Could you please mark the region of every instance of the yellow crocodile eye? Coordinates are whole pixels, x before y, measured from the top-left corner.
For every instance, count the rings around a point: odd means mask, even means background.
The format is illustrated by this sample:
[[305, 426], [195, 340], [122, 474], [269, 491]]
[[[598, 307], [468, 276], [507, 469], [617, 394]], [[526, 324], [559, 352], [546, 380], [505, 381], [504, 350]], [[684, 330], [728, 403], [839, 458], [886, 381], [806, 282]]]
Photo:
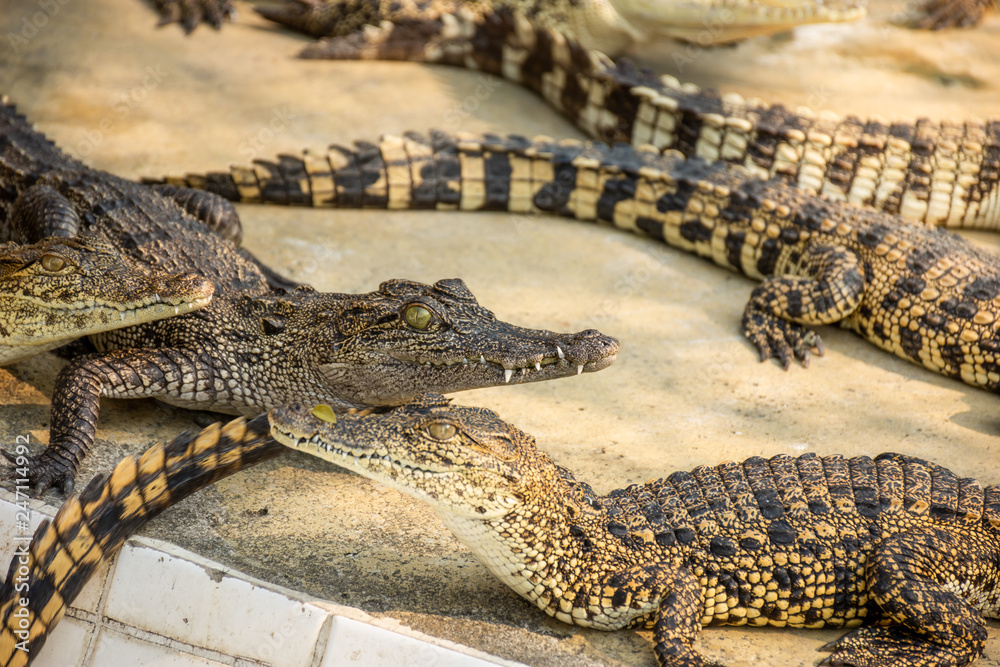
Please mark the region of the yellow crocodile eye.
[[60, 271], [66, 267], [67, 263], [63, 258], [52, 254], [44, 254], [41, 259], [41, 265], [46, 271], [55, 273]]
[[431, 322], [432, 314], [430, 310], [423, 306], [414, 304], [408, 307], [404, 313], [404, 318], [407, 324], [411, 327], [418, 330], [426, 330]]
[[328, 405], [323, 404], [315, 406], [311, 411], [311, 414], [322, 421], [333, 424], [337, 422], [335, 411]]
[[457, 432], [457, 428], [453, 424], [442, 422], [436, 422], [430, 424], [427, 429], [430, 436], [438, 440], [447, 440], [455, 436]]

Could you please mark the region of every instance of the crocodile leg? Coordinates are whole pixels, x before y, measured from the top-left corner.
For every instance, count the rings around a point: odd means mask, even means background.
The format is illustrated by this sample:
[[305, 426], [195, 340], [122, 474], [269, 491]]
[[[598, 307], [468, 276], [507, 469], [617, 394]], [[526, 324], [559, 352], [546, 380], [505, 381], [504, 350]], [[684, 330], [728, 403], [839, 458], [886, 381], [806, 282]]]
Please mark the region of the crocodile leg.
[[173, 200], [190, 214], [205, 224], [209, 229], [238, 246], [242, 243], [242, 225], [234, 206], [231, 202], [215, 194], [195, 189], [164, 184], [150, 186], [154, 191]]
[[210, 25], [217, 30], [221, 28], [224, 21], [231, 20], [236, 12], [231, 0], [152, 0], [161, 17], [158, 24], [162, 26], [172, 23], [180, 23], [184, 29], [186, 33], [191, 33], [198, 25], [205, 23]]
[[8, 213], [6, 222], [0, 221], [0, 228], [3, 232], [2, 240], [11, 241], [23, 244], [40, 242], [43, 238], [53, 237], [71, 238], [76, 236], [80, 230], [80, 219], [71, 202], [63, 195], [49, 186], [42, 184], [36, 184], [23, 191], [13, 203]]
[[669, 592], [662, 599], [653, 628], [655, 645], [653, 649], [660, 667], [722, 667], [719, 663], [706, 660], [692, 648], [692, 644], [701, 628], [700, 617], [704, 604], [702, 600], [700, 583], [693, 573], [686, 568], [672, 575]]
[[[969, 664], [982, 655], [988, 637], [982, 614], [966, 600], [978, 599], [987, 605], [1000, 580], [997, 544], [982, 543], [975, 546], [962, 542], [946, 530], [927, 528], [901, 532], [883, 540], [868, 562], [866, 569], [867, 586], [874, 602], [878, 604], [885, 617], [898, 625], [887, 627], [866, 627], [854, 631], [824, 647], [834, 652], [823, 664], [863, 667], [890, 667], [897, 665], [956, 667]], [[962, 591], [967, 599], [960, 598], [956, 591]]]
[[[269, 427], [266, 414], [247, 422], [242, 417], [222, 427], [217, 423], [196, 434], [182, 434], [167, 444], [156, 444], [139, 457], [127, 457], [118, 464], [107, 479], [97, 476], [82, 493], [67, 500], [53, 519], [40, 524], [29, 547], [17, 549], [0, 593], [0, 665], [11, 667], [23, 665], [38, 652], [61, 617], [100, 564], [115, 554], [127, 538], [163, 510], [211, 483], [236, 472], [281, 454], [286, 449], [269, 437]], [[16, 583], [28, 585], [27, 611], [31, 620], [27, 631], [21, 628]], [[27, 650], [18, 650], [19, 643]]]
[[742, 325], [743, 333], [758, 349], [762, 361], [776, 356], [785, 368], [789, 367], [793, 355], [807, 367], [811, 348], [822, 354], [823, 348], [820, 338], [815, 332], [804, 329], [802, 325], [820, 325], [836, 323], [846, 319], [862, 301], [867, 281], [860, 259], [855, 252], [843, 247], [810, 244], [791, 268], [782, 274], [766, 278], [753, 291], [743, 316]]
[[184, 349], [126, 349], [82, 357], [74, 360], [63, 369], [57, 377], [52, 400], [51, 445], [37, 456], [17, 465], [27, 469], [27, 474], [18, 473], [31, 481], [39, 495], [52, 485], [58, 486], [66, 493], [71, 492], [76, 471], [94, 442], [102, 397], [117, 398], [165, 397], [177, 395], [203, 398], [208, 405], [215, 394], [214, 387], [215, 369], [202, 357]]

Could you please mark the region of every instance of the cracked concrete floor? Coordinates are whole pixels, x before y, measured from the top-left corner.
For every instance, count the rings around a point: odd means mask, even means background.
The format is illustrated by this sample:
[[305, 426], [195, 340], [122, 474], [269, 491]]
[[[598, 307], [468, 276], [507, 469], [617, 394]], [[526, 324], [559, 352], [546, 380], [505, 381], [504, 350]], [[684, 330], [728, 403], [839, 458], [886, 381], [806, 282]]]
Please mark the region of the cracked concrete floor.
[[[522, 325], [569, 331], [595, 327], [622, 340], [620, 359], [608, 370], [563, 381], [461, 394], [459, 402], [490, 407], [537, 437], [541, 446], [601, 491], [702, 464], [782, 452], [870, 454], [891, 450], [924, 456], [987, 482], [998, 483], [996, 396], [935, 375], [882, 353], [850, 333], [827, 327], [821, 331], [829, 351], [807, 369], [758, 364], [737, 323], [753, 283], [695, 258], [618, 231], [546, 217], [516, 222], [504, 214], [321, 211], [242, 206], [247, 246], [265, 262], [323, 290], [370, 291], [383, 279], [402, 277], [428, 282], [458, 275], [497, 316]], [[151, 9], [134, 0], [67, 2], [25, 41], [14, 40], [41, 5], [0, 0], [0, 86], [49, 137], [94, 165], [130, 177], [222, 168], [233, 162], [428, 127], [581, 137], [530, 93], [480, 74], [402, 63], [338, 63], [295, 60], [304, 39], [270, 28], [242, 4], [236, 24], [185, 37], [176, 26], [157, 30]], [[171, 510], [144, 531], [264, 579], [402, 621], [414, 628], [533, 665], [653, 665], [648, 635], [580, 630], [549, 619], [495, 581], [426, 508], [399, 494], [301, 455], [290, 455], [222, 482]], [[915, 34], [884, 23], [902, 7], [883, 3], [859, 24], [812, 27], [715, 51], [679, 44], [640, 50], [645, 63], [695, 83], [776, 101], [862, 115], [955, 118], [995, 115], [1000, 111], [1000, 20], [994, 18], [976, 31]], [[150, 401], [104, 401], [98, 448], [79, 475], [83, 481], [122, 457], [195, 426], [195, 414]], [[814, 665], [837, 632], [710, 629], [698, 640], [701, 651], [730, 665]], [[0, 443], [26, 433], [46, 442], [49, 401], [60, 359], [44, 356], [0, 370]], [[985, 664], [1000, 664], [1000, 634], [993, 623]], [[980, 234], [977, 239], [995, 248], [997, 238]]]

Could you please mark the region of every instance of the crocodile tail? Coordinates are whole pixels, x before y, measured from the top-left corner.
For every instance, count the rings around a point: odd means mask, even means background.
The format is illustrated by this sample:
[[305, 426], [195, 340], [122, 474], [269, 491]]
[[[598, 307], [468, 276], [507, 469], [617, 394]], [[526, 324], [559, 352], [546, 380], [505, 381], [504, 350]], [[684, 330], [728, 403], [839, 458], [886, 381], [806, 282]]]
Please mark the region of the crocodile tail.
[[53, 628], [100, 564], [114, 555], [126, 539], [163, 510], [217, 480], [280, 454], [285, 448], [270, 438], [266, 414], [248, 422], [241, 417], [223, 426], [215, 424], [196, 434], [184, 433], [167, 444], [156, 444], [138, 458], [131, 456], [121, 461], [107, 478], [98, 475], [82, 493], [68, 498], [52, 520], [42, 521], [27, 547], [18, 547], [0, 591], [0, 666], [28, 665], [42, 647]]
[[[500, 9], [486, 14], [457, 11], [448, 23], [432, 16], [423, 21], [389, 23], [308, 46], [301, 55], [310, 58], [406, 60], [464, 67], [497, 75], [531, 89], [593, 139], [679, 151], [684, 155], [742, 165], [758, 175], [776, 177], [834, 198], [868, 205], [932, 225], [959, 228], [1000, 229], [1000, 120], [885, 122], [799, 108], [795, 110], [681, 83], [673, 76], [659, 76], [623, 58], [616, 62], [553, 29], [538, 26], [519, 14]], [[498, 83], [484, 76], [479, 85], [494, 88]]]

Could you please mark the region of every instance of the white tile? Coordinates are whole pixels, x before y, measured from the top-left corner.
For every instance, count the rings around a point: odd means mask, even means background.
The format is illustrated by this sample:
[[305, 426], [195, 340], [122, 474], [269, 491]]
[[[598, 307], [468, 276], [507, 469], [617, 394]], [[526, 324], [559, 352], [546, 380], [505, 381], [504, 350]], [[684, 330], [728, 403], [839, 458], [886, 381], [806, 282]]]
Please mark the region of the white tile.
[[179, 650], [154, 644], [107, 629], [104, 629], [98, 638], [96, 647], [86, 667], [224, 667], [223, 663], [207, 659]]
[[101, 595], [104, 589], [105, 582], [112, 564], [110, 561], [103, 561], [72, 603], [71, 607], [94, 613], [100, 613], [99, 607], [101, 600]]
[[53, 631], [33, 663], [34, 667], [76, 667], [81, 661], [89, 642], [93, 627], [91, 623], [72, 618], [64, 617]]
[[0, 506], [0, 567], [2, 571], [0, 577], [5, 577], [10, 558], [16, 545], [25, 543], [14, 538], [25, 538], [30, 539], [38, 525], [49, 516], [37, 510], [39, 504], [32, 500], [28, 509], [29, 522], [27, 527], [18, 527], [17, 521], [24, 519], [24, 510], [15, 503], [15, 497], [14, 493], [4, 490]]
[[326, 616], [323, 610], [215, 570], [210, 574], [204, 567], [147, 547], [125, 545], [114, 572], [104, 612], [107, 616], [151, 632], [233, 656], [261, 660], [278, 667], [299, 667], [310, 663], [316, 641]]
[[320, 667], [339, 667], [348, 665], [352, 667], [421, 667], [429, 665], [436, 667], [495, 667], [495, 664], [401, 634], [341, 616], [334, 616], [325, 654]]

